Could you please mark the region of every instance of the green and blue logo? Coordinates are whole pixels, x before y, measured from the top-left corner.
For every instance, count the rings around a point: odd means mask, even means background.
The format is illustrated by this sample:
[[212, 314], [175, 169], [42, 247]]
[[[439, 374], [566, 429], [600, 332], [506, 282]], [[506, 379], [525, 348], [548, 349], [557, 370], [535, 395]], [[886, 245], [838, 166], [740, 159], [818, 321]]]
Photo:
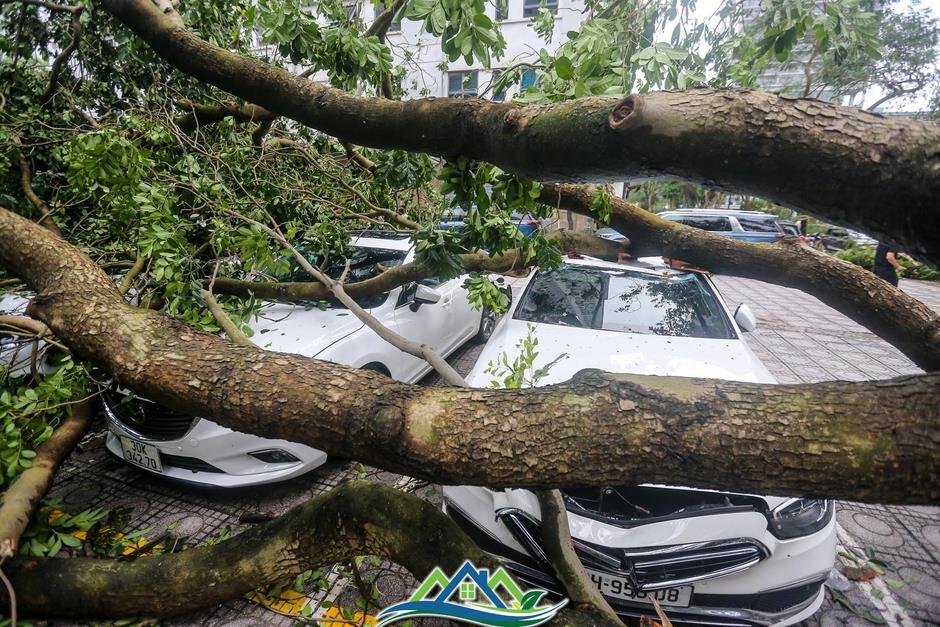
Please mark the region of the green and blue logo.
[[524, 591], [501, 566], [491, 575], [486, 568], [477, 569], [470, 561], [465, 561], [452, 576], [448, 578], [437, 566], [424, 580], [410, 599], [385, 608], [377, 615], [378, 623], [375, 627], [383, 627], [399, 621], [421, 617], [437, 617], [489, 627], [534, 627], [551, 619], [569, 600], [563, 599], [559, 604], [537, 606], [547, 591], [539, 589]]

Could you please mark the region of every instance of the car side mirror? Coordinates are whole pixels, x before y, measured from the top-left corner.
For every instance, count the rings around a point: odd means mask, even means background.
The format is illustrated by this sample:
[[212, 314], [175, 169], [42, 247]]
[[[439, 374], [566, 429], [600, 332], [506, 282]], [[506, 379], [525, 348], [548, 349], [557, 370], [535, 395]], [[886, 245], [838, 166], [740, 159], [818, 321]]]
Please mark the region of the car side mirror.
[[753, 331], [757, 327], [757, 322], [756, 318], [748, 305], [742, 303], [736, 308], [734, 315], [734, 320], [742, 331], [749, 332]]
[[441, 300], [441, 293], [428, 286], [419, 284], [416, 289], [413, 299], [413, 303], [418, 305], [423, 304], [435, 304]]

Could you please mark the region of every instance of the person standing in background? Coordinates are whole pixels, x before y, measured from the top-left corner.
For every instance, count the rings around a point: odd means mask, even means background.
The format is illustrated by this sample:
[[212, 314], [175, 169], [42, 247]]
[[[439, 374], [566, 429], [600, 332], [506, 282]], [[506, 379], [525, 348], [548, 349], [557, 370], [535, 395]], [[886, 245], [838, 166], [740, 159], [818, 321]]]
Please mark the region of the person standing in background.
[[897, 259], [895, 251], [889, 246], [883, 243], [879, 242], [875, 255], [873, 269], [873, 273], [877, 276], [897, 287], [899, 283], [899, 275], [903, 273], [904, 268]]

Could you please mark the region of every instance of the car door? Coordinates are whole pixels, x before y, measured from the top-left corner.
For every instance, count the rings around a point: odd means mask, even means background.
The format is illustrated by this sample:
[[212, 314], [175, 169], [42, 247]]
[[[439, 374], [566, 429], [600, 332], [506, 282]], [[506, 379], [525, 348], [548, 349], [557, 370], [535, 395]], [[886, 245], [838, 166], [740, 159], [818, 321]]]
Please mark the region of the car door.
[[[436, 303], [416, 303], [414, 298], [418, 283], [413, 283], [403, 287], [398, 297], [394, 310], [394, 328], [398, 333], [411, 341], [428, 345], [440, 353], [446, 353], [449, 346], [447, 339], [452, 330], [451, 311], [453, 303], [453, 293], [441, 293], [441, 299]], [[402, 375], [401, 380], [412, 381], [431, 368], [424, 360], [398, 350]], [[441, 284], [432, 278], [421, 282], [437, 291]]]

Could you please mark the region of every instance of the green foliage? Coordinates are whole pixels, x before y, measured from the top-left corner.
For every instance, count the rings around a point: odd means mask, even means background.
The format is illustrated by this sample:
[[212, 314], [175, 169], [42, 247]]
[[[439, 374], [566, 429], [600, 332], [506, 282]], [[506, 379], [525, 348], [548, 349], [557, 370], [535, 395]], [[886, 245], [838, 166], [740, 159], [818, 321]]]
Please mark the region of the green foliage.
[[502, 277], [498, 277], [495, 281], [485, 274], [471, 273], [463, 283], [463, 287], [468, 290], [468, 300], [475, 309], [486, 309], [498, 315], [506, 312], [510, 302], [509, 289]]
[[398, 150], [393, 150], [379, 153], [376, 158], [373, 173], [376, 180], [384, 183], [393, 189], [400, 189], [412, 187], [420, 187], [429, 183], [433, 177], [434, 164], [427, 155], [414, 153]]
[[61, 502], [51, 501], [36, 512], [22, 536], [19, 550], [21, 554], [38, 557], [54, 557], [65, 547], [74, 549], [81, 546], [82, 539], [73, 534], [77, 532], [87, 532], [107, 515], [107, 511], [99, 508], [84, 510], [74, 515], [66, 514], [60, 510]]
[[562, 360], [568, 358], [567, 353], [561, 353], [543, 366], [536, 368], [535, 363], [540, 353], [536, 350], [539, 342], [535, 334], [535, 326], [528, 323], [526, 336], [518, 341], [514, 347], [520, 352], [511, 363], [507, 352], [503, 353], [495, 362], [491, 360], [488, 364], [484, 372], [495, 377], [491, 382], [491, 387], [496, 388], [516, 389], [534, 387], [549, 374], [551, 369]]
[[61, 419], [71, 410], [70, 403], [88, 394], [89, 380], [86, 370], [73, 362], [70, 356], [57, 356], [49, 361], [56, 369], [36, 384], [24, 377], [3, 376], [0, 394], [0, 468], [0, 488], [4, 488], [25, 469], [31, 467], [36, 448], [50, 437]]
[[[871, 246], [856, 246], [849, 246], [844, 250], [834, 253], [834, 257], [844, 260], [869, 270], [873, 269], [876, 248]], [[921, 264], [899, 256], [898, 260], [905, 269], [902, 277], [910, 279], [940, 282], [940, 272]]]
[[404, 13], [405, 18], [421, 22], [423, 31], [441, 38], [441, 47], [450, 62], [456, 62], [462, 55], [468, 65], [472, 65], [476, 57], [488, 68], [493, 56], [499, 57], [505, 49], [506, 43], [498, 26], [484, 13], [485, 7], [483, 0], [414, 0], [407, 4]]

